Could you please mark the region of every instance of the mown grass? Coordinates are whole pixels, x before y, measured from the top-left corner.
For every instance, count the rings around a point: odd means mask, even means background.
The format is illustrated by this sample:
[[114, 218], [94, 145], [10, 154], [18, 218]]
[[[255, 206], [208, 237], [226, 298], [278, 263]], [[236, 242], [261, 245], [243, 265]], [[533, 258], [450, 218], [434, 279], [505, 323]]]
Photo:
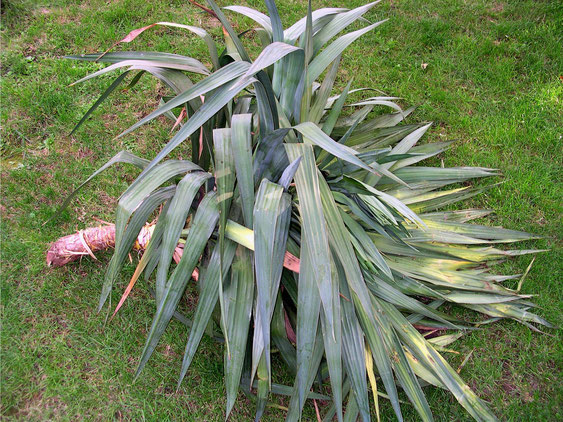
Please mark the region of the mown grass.
[[[73, 138], [67, 135], [111, 78], [102, 78], [73, 87], [67, 85], [100, 66], [63, 60], [65, 54], [103, 50], [134, 28], [164, 20], [203, 26], [218, 37], [221, 30], [203, 13], [184, 1], [155, 2], [127, 1], [53, 1], [48, 3], [16, 0], [2, 4], [2, 137], [1, 254], [2, 286], [1, 414], [3, 419], [53, 420], [81, 419], [222, 420], [224, 404], [222, 378], [222, 348], [206, 338], [179, 393], [174, 390], [187, 333], [182, 325], [173, 321], [141, 378], [133, 384], [133, 374], [155, 304], [143, 288], [136, 289], [117, 318], [104, 325], [106, 314], [96, 314], [95, 308], [109, 254], [54, 270], [46, 268], [44, 258], [49, 241], [95, 223], [92, 217], [111, 220], [116, 199], [136, 173], [125, 167], [110, 170], [75, 199], [69, 209], [53, 223], [42, 226], [68, 192], [116, 152], [125, 148], [149, 158], [167, 139], [171, 123], [162, 120], [116, 142], [111, 138], [157, 105], [165, 90], [157, 83], [146, 78], [131, 92], [117, 92]], [[551, 249], [538, 257], [522, 289], [534, 295], [544, 317], [561, 325], [562, 269], [562, 179], [563, 63], [563, 6], [553, 1], [434, 0], [429, 2], [384, 1], [368, 17], [373, 20], [390, 17], [390, 21], [352, 46], [344, 56], [341, 84], [352, 76], [356, 87], [370, 86], [404, 98], [403, 103], [420, 105], [414, 119], [436, 122], [427, 140], [459, 139], [452, 150], [441, 157], [446, 165], [478, 165], [502, 169], [502, 183], [469, 204], [496, 210], [487, 223], [541, 234], [544, 239], [521, 246]], [[456, 367], [471, 350], [474, 353], [460, 373], [503, 420], [555, 420], [563, 418], [563, 390], [560, 382], [563, 359], [560, 330], [550, 330], [551, 336], [535, 333], [513, 321], [503, 321], [466, 336], [452, 346], [461, 354], [447, 356]], [[153, 28], [127, 48], [180, 52], [200, 58], [206, 55], [204, 44], [180, 32]], [[451, 396], [439, 390], [426, 389], [436, 420], [465, 420], [469, 418]], [[286, 26], [305, 14], [305, 2], [285, 0], [278, 5]], [[241, 396], [231, 420], [249, 420], [254, 410], [251, 402]], [[522, 272], [529, 263], [529, 256], [504, 264], [505, 271]], [[195, 289], [186, 296], [186, 310], [194, 309]], [[283, 412], [271, 409], [266, 420], [281, 420]], [[247, 29], [251, 23], [233, 16], [237, 29]], [[413, 420], [414, 412], [405, 406], [405, 420]], [[392, 412], [383, 402], [383, 416], [392, 419]], [[337, 5], [331, 1], [314, 2], [315, 7]], [[122, 280], [133, 272], [133, 263], [127, 267]], [[260, 1], [246, 2], [264, 11]], [[309, 408], [306, 421], [315, 415]], [[362, 4], [353, 0], [346, 7]]]

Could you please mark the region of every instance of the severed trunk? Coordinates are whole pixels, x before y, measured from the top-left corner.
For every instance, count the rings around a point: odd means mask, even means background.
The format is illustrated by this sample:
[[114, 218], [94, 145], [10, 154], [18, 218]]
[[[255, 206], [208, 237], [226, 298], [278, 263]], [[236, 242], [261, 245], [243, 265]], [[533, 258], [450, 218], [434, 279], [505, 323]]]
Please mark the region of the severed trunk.
[[[82, 257], [88, 255], [95, 259], [94, 253], [115, 247], [115, 224], [100, 225], [102, 226], [88, 228], [60, 238], [55, 242], [51, 246], [47, 253], [46, 261], [48, 266], [56, 267], [60, 267], [72, 261], [77, 260]], [[153, 224], [147, 224], [141, 230], [133, 248], [140, 251], [145, 249], [152, 234], [152, 230]]]
[[[97, 259], [94, 253], [115, 247], [115, 224], [108, 223], [97, 227], [91, 227], [60, 238], [52, 244], [47, 253], [46, 262], [49, 267], [61, 267], [68, 263], [89, 255], [94, 259]], [[155, 222], [144, 225], [141, 230], [132, 249], [139, 251], [144, 251], [147, 247], [152, 234]], [[173, 258], [176, 263], [179, 263], [183, 253], [183, 244], [178, 244], [174, 251]], [[198, 277], [197, 267], [191, 276], [197, 281]]]

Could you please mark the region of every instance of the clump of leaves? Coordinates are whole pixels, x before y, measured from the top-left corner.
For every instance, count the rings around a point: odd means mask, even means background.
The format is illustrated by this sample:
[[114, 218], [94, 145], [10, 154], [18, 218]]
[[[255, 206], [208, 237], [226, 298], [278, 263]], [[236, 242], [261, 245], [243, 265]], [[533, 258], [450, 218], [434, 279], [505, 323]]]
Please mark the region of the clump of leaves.
[[[162, 209], [147, 248], [130, 283], [131, 288], [142, 272], [153, 287], [157, 307], [136, 374], [147, 364], [171, 318], [177, 316], [190, 328], [178, 383], [185, 377], [204, 332], [212, 323], [224, 342], [224, 363], [228, 418], [240, 388], [256, 401], [256, 419], [261, 418], [271, 393], [290, 396], [286, 420], [297, 421], [308, 398], [332, 400], [324, 419], [370, 420], [370, 394], [379, 419], [378, 396], [390, 401], [398, 419], [402, 420], [398, 391], [402, 389], [423, 420], [433, 420], [422, 387], [429, 384], [449, 390], [476, 420], [493, 420], [494, 416], [441, 355], [447, 345], [478, 325], [459, 320], [439, 308], [449, 302], [496, 319], [511, 318], [529, 326], [550, 324], [529, 310], [534, 306], [526, 296], [503, 286], [502, 281], [516, 277], [490, 274], [489, 269], [498, 260], [535, 251], [497, 249], [494, 245], [534, 238], [526, 233], [469, 223], [490, 213], [486, 210], [438, 211], [483, 191], [464, 182], [497, 174], [494, 169], [473, 167], [423, 167], [418, 162], [446, 151], [451, 142], [419, 143], [431, 123], [405, 123], [413, 109], [402, 110], [392, 97], [374, 94], [372, 88], [351, 88], [351, 80], [342, 91], [333, 92], [341, 55], [348, 45], [384, 22], [371, 23], [363, 17], [376, 3], [350, 10], [341, 8], [308, 9], [308, 15], [284, 31], [274, 1], [265, 1], [270, 16], [248, 7], [228, 6], [227, 11], [243, 14], [261, 26], [255, 30], [263, 47], [253, 61], [243, 43], [244, 35], [238, 35], [214, 0], [208, 0], [210, 10], [223, 25], [225, 48], [218, 49], [214, 39], [202, 28], [163, 22], [133, 31], [122, 41], [127, 43], [154, 25], [177, 27], [201, 37], [209, 49], [211, 67], [192, 57], [160, 52], [111, 52], [74, 56], [70, 58], [112, 63], [78, 82], [119, 69], [125, 69], [81, 120], [79, 127], [97, 106], [132, 73], [134, 85], [144, 73], [156, 77], [173, 92], [158, 108], [118, 136], [122, 137], [163, 114], [171, 118], [180, 129], [150, 162], [122, 151], [96, 173], [117, 162], [131, 163], [143, 170], [120, 198], [116, 215], [116, 246], [105, 278], [99, 309], [106, 303], [119, 272], [141, 228], [158, 208]], [[199, 299], [191, 321], [177, 312], [178, 305], [196, 267], [199, 271]], [[271, 355], [276, 352], [296, 379], [292, 387], [273, 383]], [[191, 161], [165, 158], [186, 141], [191, 142]], [[172, 263], [177, 244], [184, 246], [178, 265]], [[366, 23], [361, 29], [340, 35], [355, 22]], [[195, 84], [191, 74], [205, 75]], [[392, 113], [371, 113], [391, 108]]]

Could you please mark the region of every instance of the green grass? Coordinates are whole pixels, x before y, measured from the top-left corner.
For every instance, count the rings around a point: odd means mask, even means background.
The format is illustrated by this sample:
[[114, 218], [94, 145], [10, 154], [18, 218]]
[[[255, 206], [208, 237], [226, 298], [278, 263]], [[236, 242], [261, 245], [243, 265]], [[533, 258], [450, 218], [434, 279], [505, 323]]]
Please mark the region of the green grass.
[[[56, 222], [42, 225], [72, 188], [114, 154], [125, 148], [148, 158], [167, 140], [171, 123], [161, 120], [115, 142], [111, 138], [157, 105], [164, 88], [147, 77], [131, 92], [114, 94], [71, 139], [67, 134], [111, 79], [101, 78], [70, 88], [69, 84], [100, 65], [64, 61], [64, 54], [104, 50], [131, 30], [161, 20], [202, 25], [219, 37], [220, 31], [211, 19], [185, 1], [153, 2], [129, 1], [53, 1], [49, 4], [15, 0], [2, 5], [2, 98], [1, 275], [1, 414], [3, 419], [56, 420], [84, 419], [223, 420], [222, 348], [206, 338], [179, 392], [174, 392], [187, 332], [181, 324], [173, 321], [140, 379], [133, 384], [133, 375], [155, 304], [142, 287], [135, 290], [116, 319], [104, 325], [106, 315], [94, 312], [110, 253], [59, 269], [48, 269], [44, 263], [48, 244], [63, 235], [94, 224], [93, 217], [111, 220], [117, 198], [136, 173], [123, 166], [109, 171], [78, 196]], [[404, 105], [420, 104], [414, 119], [436, 122], [427, 140], [459, 139], [452, 151], [439, 158], [447, 165], [478, 165], [502, 169], [504, 182], [470, 203], [497, 211], [487, 224], [534, 232], [546, 238], [521, 246], [551, 249], [539, 255], [524, 285], [524, 293], [534, 294], [542, 316], [557, 324], [562, 325], [562, 192], [563, 52], [563, 7], [555, 1], [432, 0], [427, 2], [386, 0], [367, 18], [391, 18], [387, 23], [357, 42], [346, 52], [340, 86], [352, 76], [356, 87], [375, 86], [389, 94], [402, 96]], [[455, 368], [471, 350], [473, 354], [460, 373], [502, 420], [563, 420], [562, 343], [559, 329], [544, 336], [508, 320], [467, 335], [452, 346], [461, 354], [447, 356]], [[154, 28], [125, 48], [174, 51], [206, 58], [205, 45], [187, 34]], [[440, 390], [426, 390], [437, 420], [468, 420], [468, 416], [453, 398]], [[286, 26], [305, 14], [304, 2], [281, 0], [278, 8]], [[231, 420], [250, 420], [253, 404], [241, 395]], [[503, 264], [506, 270], [522, 272], [530, 262], [529, 256]], [[194, 309], [195, 289], [186, 296], [185, 310]], [[238, 30], [248, 29], [250, 22], [233, 17]], [[279, 420], [284, 413], [270, 409], [266, 420]], [[392, 409], [383, 402], [383, 416], [392, 419]], [[314, 7], [338, 5], [335, 1], [314, 2]], [[414, 411], [405, 405], [405, 420], [413, 420]], [[123, 284], [135, 267], [131, 263], [122, 277]], [[260, 1], [247, 2], [265, 11]], [[311, 421], [315, 414], [310, 408], [305, 418]], [[361, 1], [346, 2], [348, 7], [360, 5]], [[176, 155], [188, 155], [181, 147]], [[114, 291], [114, 304], [121, 292]]]

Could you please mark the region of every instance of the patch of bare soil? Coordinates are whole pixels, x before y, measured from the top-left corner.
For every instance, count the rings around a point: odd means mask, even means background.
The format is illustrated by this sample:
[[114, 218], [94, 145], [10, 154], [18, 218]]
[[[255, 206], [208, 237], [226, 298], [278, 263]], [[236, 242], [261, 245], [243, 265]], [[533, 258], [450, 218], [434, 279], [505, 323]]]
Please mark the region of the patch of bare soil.
[[59, 397], [54, 397], [44, 398], [44, 391], [39, 391], [28, 398], [22, 401], [20, 407], [13, 407], [3, 410], [2, 414], [7, 417], [11, 417], [17, 420], [63, 420], [66, 413], [67, 405], [61, 401]]
[[496, 3], [490, 8], [490, 12], [497, 13], [503, 12], [505, 7], [504, 3]]
[[517, 373], [508, 361], [503, 361], [502, 364], [503, 369], [502, 373], [502, 377], [500, 381], [500, 386], [505, 393], [510, 396], [519, 398], [523, 402], [528, 403], [534, 401], [533, 392], [538, 390], [540, 388], [540, 384], [537, 379], [533, 376], [528, 375], [526, 378], [526, 382], [524, 382], [523, 376]]

